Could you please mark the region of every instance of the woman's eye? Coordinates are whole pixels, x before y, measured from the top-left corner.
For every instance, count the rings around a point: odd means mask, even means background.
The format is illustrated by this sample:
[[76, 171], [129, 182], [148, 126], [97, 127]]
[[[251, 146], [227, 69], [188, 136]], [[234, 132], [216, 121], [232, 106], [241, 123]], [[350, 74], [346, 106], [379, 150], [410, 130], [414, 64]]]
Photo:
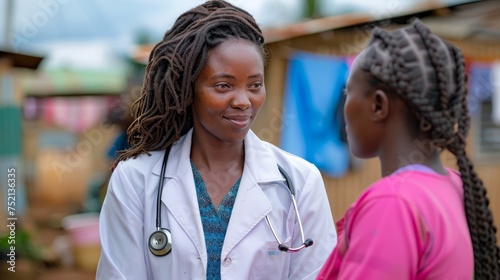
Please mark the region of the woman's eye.
[[262, 87], [262, 83], [261, 82], [258, 82], [251, 84], [250, 89], [257, 90], [261, 88]]
[[216, 84], [215, 87], [215, 88], [223, 90], [226, 90], [230, 88], [230, 86], [228, 84], [224, 83], [220, 84]]

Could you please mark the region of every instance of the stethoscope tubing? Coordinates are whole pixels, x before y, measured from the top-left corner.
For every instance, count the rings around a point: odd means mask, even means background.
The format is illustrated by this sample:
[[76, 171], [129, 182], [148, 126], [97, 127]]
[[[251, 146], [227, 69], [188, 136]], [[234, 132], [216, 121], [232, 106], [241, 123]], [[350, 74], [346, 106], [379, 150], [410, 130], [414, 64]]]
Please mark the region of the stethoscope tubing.
[[156, 227], [158, 231], [161, 230], [161, 200], [163, 188], [165, 174], [166, 168], [166, 163], [167, 165], [170, 149], [170, 145], [165, 151], [165, 153], [163, 159], [162, 166], [160, 174], [160, 179], [157, 193], [156, 214]]
[[[306, 247], [313, 245], [313, 241], [310, 239], [305, 239], [303, 228], [295, 197], [295, 190], [293, 182], [287, 172], [278, 164], [278, 169], [285, 179], [285, 184], [290, 194], [292, 202], [297, 218], [299, 226], [302, 242], [301, 246], [295, 248], [291, 248], [287, 245], [283, 244], [277, 235], [275, 230], [267, 214], [265, 217], [271, 231], [275, 238], [278, 243], [278, 250], [291, 253], [297, 252]], [[163, 188], [164, 180], [170, 149], [169, 146], [165, 151], [162, 164], [158, 189], [157, 193], [156, 210], [156, 232], [159, 232], [163, 230], [161, 227], [161, 200]], [[166, 237], [170, 242], [170, 232], [166, 229], [164, 230], [168, 233]], [[153, 253], [156, 255], [160, 255], [161, 254]], [[169, 248], [167, 255], [170, 250]]]

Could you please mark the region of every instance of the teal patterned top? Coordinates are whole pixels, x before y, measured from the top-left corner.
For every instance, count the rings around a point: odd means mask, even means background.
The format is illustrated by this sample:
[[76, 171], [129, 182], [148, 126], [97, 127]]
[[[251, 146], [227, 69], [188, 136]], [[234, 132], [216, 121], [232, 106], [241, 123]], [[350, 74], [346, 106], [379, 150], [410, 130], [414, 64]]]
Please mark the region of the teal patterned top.
[[194, 177], [199, 207], [202, 223], [207, 251], [207, 269], [206, 280], [216, 280], [221, 279], [220, 271], [221, 261], [221, 253], [224, 240], [234, 203], [241, 179], [241, 176], [236, 182], [222, 200], [217, 209], [216, 210], [209, 195], [206, 186], [200, 173], [192, 161], [191, 164]]

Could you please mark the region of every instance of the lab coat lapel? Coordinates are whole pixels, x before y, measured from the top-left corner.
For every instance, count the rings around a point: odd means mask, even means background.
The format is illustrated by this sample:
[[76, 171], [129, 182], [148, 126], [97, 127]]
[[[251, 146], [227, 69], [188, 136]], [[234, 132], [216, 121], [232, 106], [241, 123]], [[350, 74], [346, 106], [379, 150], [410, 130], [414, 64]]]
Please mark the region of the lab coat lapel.
[[245, 164], [238, 192], [233, 208], [222, 251], [223, 258], [260, 222], [272, 211], [272, 206], [258, 183], [266, 183], [276, 181], [283, 181], [278, 169], [276, 162], [268, 148], [252, 131], [250, 131], [245, 139]]
[[[171, 149], [165, 174], [166, 180], [162, 195], [163, 207], [166, 207], [175, 220], [190, 238], [195, 246], [202, 260], [205, 267], [207, 266], [206, 261], [206, 247], [204, 239], [203, 227], [202, 227], [193, 175], [190, 162], [190, 156], [192, 129], [186, 135], [173, 145]], [[160, 174], [161, 168], [161, 161], [160, 165], [155, 168], [154, 173]], [[172, 224], [175, 221], [167, 221]]]

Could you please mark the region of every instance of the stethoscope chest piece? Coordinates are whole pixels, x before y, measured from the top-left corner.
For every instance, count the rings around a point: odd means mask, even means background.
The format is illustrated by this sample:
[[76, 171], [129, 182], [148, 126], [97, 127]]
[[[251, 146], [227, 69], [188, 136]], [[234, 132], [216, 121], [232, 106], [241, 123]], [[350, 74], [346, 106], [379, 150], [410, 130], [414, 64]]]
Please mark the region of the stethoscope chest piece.
[[171, 238], [171, 234], [169, 230], [162, 228], [152, 233], [149, 238], [149, 249], [154, 255], [159, 256], [164, 256], [171, 252], [172, 245]]

